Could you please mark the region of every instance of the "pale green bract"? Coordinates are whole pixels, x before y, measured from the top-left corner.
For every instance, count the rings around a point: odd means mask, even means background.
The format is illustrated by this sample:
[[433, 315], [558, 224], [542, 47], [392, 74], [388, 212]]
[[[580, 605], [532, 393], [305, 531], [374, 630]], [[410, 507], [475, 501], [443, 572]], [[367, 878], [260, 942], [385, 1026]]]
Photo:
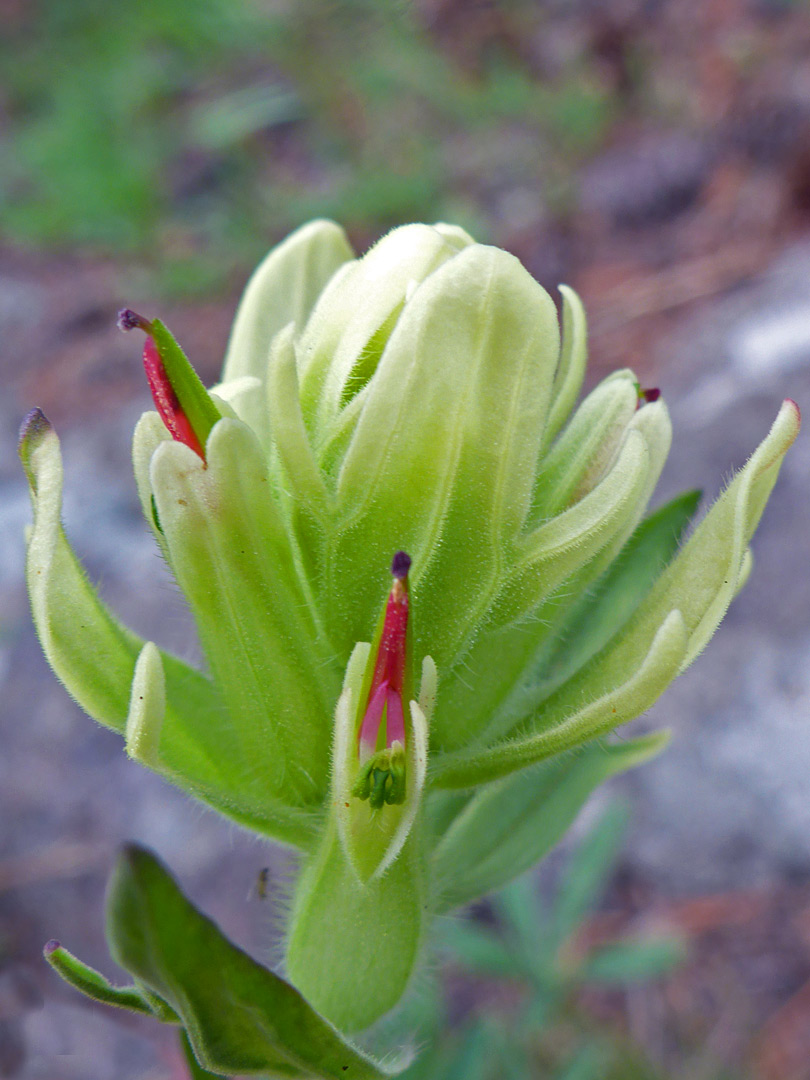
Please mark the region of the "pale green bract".
[[[705, 646], [749, 571], [748, 545], [800, 421], [795, 404], [786, 401], [766, 438], [678, 551], [697, 500], [689, 494], [644, 518], [670, 445], [670, 422], [664, 400], [647, 402], [631, 371], [620, 371], [599, 384], [574, 411], [587, 360], [585, 315], [575, 292], [562, 287], [562, 341], [554, 303], [515, 258], [447, 225], [399, 227], [357, 259], [337, 225], [317, 220], [287, 238], [258, 268], [239, 308], [219, 385], [212, 390], [205, 458], [171, 437], [156, 413], [145, 413], [136, 429], [132, 456], [144, 514], [194, 616], [207, 666], [203, 674], [123, 628], [95, 595], [60, 528], [61, 462], [57, 437], [40, 412], [32, 413], [20, 443], [35, 512], [28, 542], [28, 580], [35, 622], [48, 660], [71, 694], [98, 721], [123, 733], [130, 756], [242, 824], [304, 852], [288, 928], [286, 970], [293, 983], [326, 1020], [308, 1019], [318, 1032], [363, 1030], [398, 1002], [418, 966], [429, 918], [504, 884], [548, 851], [599, 782], [654, 755], [666, 736], [611, 742], [611, 730], [642, 713]], [[409, 646], [417, 679], [406, 716], [406, 802], [372, 811], [351, 794], [357, 759], [357, 720], [394, 552], [411, 555]], [[178, 977], [162, 971], [148, 985], [176, 987]], [[282, 980], [268, 974], [279, 1000], [292, 1001]], [[223, 1064], [204, 1039], [200, 1058]], [[166, 1007], [177, 1022], [177, 994]], [[277, 1056], [299, 1052], [273, 1043]]]

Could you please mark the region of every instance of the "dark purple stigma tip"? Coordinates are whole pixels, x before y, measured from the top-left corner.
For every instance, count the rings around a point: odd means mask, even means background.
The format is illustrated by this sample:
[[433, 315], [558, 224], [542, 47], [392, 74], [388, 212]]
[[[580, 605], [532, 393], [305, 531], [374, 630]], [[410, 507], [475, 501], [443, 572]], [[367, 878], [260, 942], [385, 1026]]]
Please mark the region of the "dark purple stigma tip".
[[123, 309], [119, 311], [117, 318], [117, 325], [119, 329], [126, 332], [135, 329], [141, 329], [147, 333], [151, 332], [152, 326], [151, 322], [131, 309]]
[[658, 400], [661, 396], [661, 392], [659, 388], [650, 388], [642, 391], [641, 395], [645, 403], [652, 403]]
[[407, 577], [412, 561], [410, 556], [403, 551], [399, 551], [393, 557], [391, 569], [392, 576], [397, 579], [401, 580]]
[[31, 439], [47, 432], [52, 426], [40, 408], [38, 407], [31, 410], [25, 417], [22, 422], [20, 427], [18, 445], [21, 447]]
[[56, 951], [62, 947], [59, 941], [55, 939], [51, 939], [44, 945], [43, 952], [46, 957], [52, 955]]

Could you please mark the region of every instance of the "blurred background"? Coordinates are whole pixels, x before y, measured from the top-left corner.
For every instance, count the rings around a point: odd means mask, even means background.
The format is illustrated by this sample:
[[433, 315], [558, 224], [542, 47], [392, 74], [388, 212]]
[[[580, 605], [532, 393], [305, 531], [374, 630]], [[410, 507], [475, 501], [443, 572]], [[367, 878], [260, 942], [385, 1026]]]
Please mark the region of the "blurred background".
[[[284, 887], [285, 861], [127, 762], [119, 739], [80, 714], [39, 656], [22, 583], [27, 494], [15, 452], [16, 426], [31, 406], [41, 405], [62, 437], [66, 464], [65, 521], [68, 533], [106, 598], [139, 632], [194, 657], [193, 632], [138, 512], [128, 459], [133, 422], [149, 403], [136, 345], [115, 330], [115, 312], [125, 304], [165, 318], [206, 380], [215, 381], [236, 300], [253, 264], [287, 232], [315, 214], [337, 218], [360, 250], [402, 221], [445, 219], [513, 252], [550, 291], [562, 280], [580, 290], [591, 318], [591, 383], [617, 366], [633, 366], [645, 385], [661, 385], [673, 413], [676, 439], [660, 497], [697, 485], [711, 498], [765, 433], [784, 395], [810, 402], [810, 7], [799, 0], [244, 0], [0, 0], [0, 681], [0, 1077], [52, 1080], [167, 1079], [185, 1075], [168, 1032], [85, 1003], [58, 982], [39, 957], [50, 936], [113, 976], [103, 940], [103, 884], [118, 842], [134, 837], [156, 848], [196, 900], [244, 947], [266, 956]], [[546, 966], [527, 974], [472, 938], [445, 939], [432, 990], [443, 1002], [439, 1076], [540, 1075], [570, 1080], [608, 1077], [810, 1079], [810, 451], [805, 437], [794, 447], [754, 545], [755, 574], [707, 652], [641, 723], [674, 728], [673, 747], [620, 785], [629, 814], [603, 813], [616, 788], [587, 808], [571, 842], [528, 886], [479, 909], [474, 927], [503, 944], [536, 901], [564, 936], [546, 935]], [[615, 954], [613, 966], [573, 964], [595, 943], [632, 939], [660, 935], [663, 948]], [[579, 859], [581, 888], [562, 919], [553, 916], [570, 859]], [[501, 1069], [487, 1057], [498, 1041], [511, 1048]]]

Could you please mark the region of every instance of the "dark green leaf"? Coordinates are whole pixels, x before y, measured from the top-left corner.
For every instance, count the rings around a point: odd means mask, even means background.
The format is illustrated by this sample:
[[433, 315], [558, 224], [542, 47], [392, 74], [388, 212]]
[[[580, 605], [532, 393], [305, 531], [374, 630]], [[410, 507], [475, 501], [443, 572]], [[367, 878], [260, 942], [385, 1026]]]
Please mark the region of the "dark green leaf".
[[475, 972], [489, 975], [510, 976], [523, 976], [527, 974], [527, 969], [521, 958], [504, 944], [493, 931], [471, 921], [454, 920], [447, 923], [443, 928], [440, 948], [451, 952], [463, 966]]
[[676, 552], [681, 539], [697, 508], [701, 495], [701, 491], [690, 491], [682, 494], [660, 508], [639, 525], [601, 580], [568, 611], [532, 667], [540, 677], [529, 681], [526, 692], [535, 705], [550, 695], [608, 643], [628, 621], [661, 572]]
[[435, 884], [434, 909], [439, 912], [447, 911], [501, 887], [536, 863], [556, 845], [572, 822], [593, 790], [607, 778], [647, 760], [660, 750], [667, 740], [661, 733], [611, 744], [593, 743], [579, 751], [557, 757], [482, 787], [467, 804], [447, 829], [435, 848], [433, 878]]
[[582, 973], [583, 978], [587, 981], [619, 983], [637, 982], [657, 978], [668, 973], [683, 961], [685, 954], [684, 943], [677, 939], [663, 939], [656, 940], [615, 942], [592, 953], [586, 961]]
[[583, 1046], [577, 1049], [572, 1056], [554, 1075], [553, 1080], [602, 1080], [605, 1074], [605, 1069], [607, 1064], [603, 1050], [598, 1042], [588, 1042]]
[[202, 1067], [197, 1060], [190, 1043], [185, 1029], [181, 1029], [180, 1034], [180, 1039], [181, 1047], [189, 1072], [190, 1080], [202, 1080], [213, 1077], [221, 1078], [221, 1074], [217, 1074], [210, 1072]]
[[342, 1038], [339, 1032], [309, 1006], [297, 990], [229, 942], [212, 922], [193, 907], [159, 861], [149, 851], [129, 844], [121, 855], [112, 878], [108, 898], [108, 939], [113, 957], [148, 988], [175, 1009], [187, 1031], [198, 1062], [208, 1071], [252, 1075], [270, 1074], [293, 1078], [322, 1078], [346, 1080], [376, 1080], [396, 1074], [401, 1068], [385, 1068]]
[[606, 811], [577, 847], [570, 859], [559, 890], [554, 912], [554, 923], [557, 939], [561, 943], [574, 931], [597, 902], [613, 868], [624, 837], [628, 815], [626, 805], [616, 801]]
[[535, 952], [539, 944], [540, 928], [540, 912], [534, 875], [528, 874], [513, 882], [499, 893], [495, 900], [495, 906], [505, 925], [509, 936], [521, 952], [531, 954]]
[[484, 1080], [489, 1075], [489, 1066], [492, 1060], [491, 1041], [488, 1037], [489, 1033], [484, 1025], [479, 1024], [469, 1027], [463, 1034], [460, 1044], [447, 1062], [441, 1074], [443, 1080]]
[[534, 1075], [528, 1052], [527, 1040], [519, 1038], [513, 1027], [485, 1020], [482, 1026], [486, 1034], [486, 1041], [497, 1060], [497, 1069], [494, 1075], [500, 1080], [526, 1080]]

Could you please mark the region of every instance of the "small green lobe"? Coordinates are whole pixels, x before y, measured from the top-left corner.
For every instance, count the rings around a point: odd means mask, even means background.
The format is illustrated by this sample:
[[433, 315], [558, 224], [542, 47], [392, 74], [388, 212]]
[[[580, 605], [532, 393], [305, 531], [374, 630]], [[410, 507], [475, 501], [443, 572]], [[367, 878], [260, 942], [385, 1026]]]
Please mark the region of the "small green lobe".
[[[146, 1001], [135, 986], [120, 988], [113, 986], [103, 975], [74, 956], [56, 940], [52, 939], [44, 946], [43, 955], [52, 968], [67, 982], [77, 990], [86, 996], [101, 1003], [135, 1012], [154, 1015], [154, 1011]], [[175, 1023], [178, 1017], [170, 1011]]]

